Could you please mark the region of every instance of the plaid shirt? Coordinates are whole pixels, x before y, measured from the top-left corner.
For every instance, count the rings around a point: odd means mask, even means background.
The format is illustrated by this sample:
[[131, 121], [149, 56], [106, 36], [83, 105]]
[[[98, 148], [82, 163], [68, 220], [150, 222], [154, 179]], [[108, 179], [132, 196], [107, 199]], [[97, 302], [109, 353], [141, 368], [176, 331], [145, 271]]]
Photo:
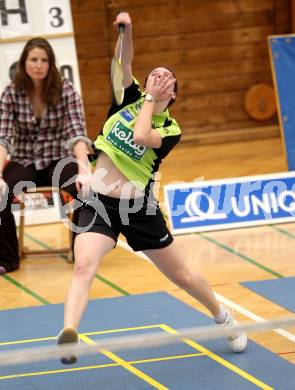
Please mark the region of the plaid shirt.
[[6, 147], [13, 160], [27, 166], [34, 163], [37, 170], [46, 168], [52, 162], [71, 155], [72, 148], [77, 141], [82, 140], [91, 146], [91, 141], [86, 137], [85, 128], [85, 123], [81, 101], [79, 96], [69, 81], [65, 79], [60, 100], [55, 108], [48, 107], [46, 113], [38, 126], [38, 121], [34, 116], [31, 103], [29, 98], [23, 90], [16, 92], [12, 83], [5, 88], [0, 100], [0, 144]]

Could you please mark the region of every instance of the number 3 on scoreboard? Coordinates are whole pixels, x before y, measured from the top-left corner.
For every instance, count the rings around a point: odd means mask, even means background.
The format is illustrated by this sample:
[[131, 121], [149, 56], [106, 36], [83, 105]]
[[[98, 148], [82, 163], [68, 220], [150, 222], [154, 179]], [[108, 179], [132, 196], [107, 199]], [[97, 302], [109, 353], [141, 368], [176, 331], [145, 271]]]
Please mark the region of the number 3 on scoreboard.
[[55, 28], [59, 28], [60, 27], [64, 24], [64, 20], [62, 16], [62, 9], [58, 7], [53, 7], [49, 9], [49, 13], [51, 14], [53, 19], [50, 21], [50, 25]]
[[73, 33], [72, 21], [71, 8], [69, 0], [42, 0], [43, 14], [45, 18], [45, 28], [47, 34], [66, 33]]

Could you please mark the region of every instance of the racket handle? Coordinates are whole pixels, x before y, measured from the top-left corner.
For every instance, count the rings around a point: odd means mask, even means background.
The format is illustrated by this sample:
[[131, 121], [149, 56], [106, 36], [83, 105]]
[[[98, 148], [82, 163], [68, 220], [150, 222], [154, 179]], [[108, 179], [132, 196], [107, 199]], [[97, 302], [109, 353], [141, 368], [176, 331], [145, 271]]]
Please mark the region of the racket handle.
[[125, 28], [125, 24], [121, 23], [118, 25], [119, 33], [124, 33]]
[[[125, 27], [126, 26], [122, 23], [121, 23], [118, 25], [119, 33], [124, 33]], [[123, 10], [119, 10], [117, 13], [117, 15], [118, 15], [123, 12], [124, 12]]]

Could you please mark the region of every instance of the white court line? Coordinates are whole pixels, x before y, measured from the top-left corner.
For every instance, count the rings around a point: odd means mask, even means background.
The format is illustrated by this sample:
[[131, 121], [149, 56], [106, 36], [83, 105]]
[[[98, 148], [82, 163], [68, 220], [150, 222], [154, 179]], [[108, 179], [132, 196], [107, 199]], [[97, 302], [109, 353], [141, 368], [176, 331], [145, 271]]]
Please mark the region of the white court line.
[[[216, 295], [217, 300], [236, 311], [253, 320], [257, 322], [266, 322], [268, 321], [261, 317], [239, 305], [235, 303], [221, 295], [215, 292], [214, 291], [215, 297]], [[295, 335], [283, 329], [279, 328], [278, 329], [274, 329], [273, 331], [282, 336], [293, 342], [295, 342]]]
[[[219, 294], [215, 292], [214, 293], [218, 301], [222, 303], [243, 315], [248, 318], [257, 322], [266, 322], [268, 321], [259, 316], [247, 309], [239, 305]], [[120, 240], [118, 240], [118, 246], [119, 246], [135, 255], [144, 259], [150, 261], [146, 255], [142, 252], [134, 252], [130, 246], [124, 241]], [[295, 343], [295, 335], [283, 329], [279, 328], [272, 331], [287, 339], [290, 341]]]

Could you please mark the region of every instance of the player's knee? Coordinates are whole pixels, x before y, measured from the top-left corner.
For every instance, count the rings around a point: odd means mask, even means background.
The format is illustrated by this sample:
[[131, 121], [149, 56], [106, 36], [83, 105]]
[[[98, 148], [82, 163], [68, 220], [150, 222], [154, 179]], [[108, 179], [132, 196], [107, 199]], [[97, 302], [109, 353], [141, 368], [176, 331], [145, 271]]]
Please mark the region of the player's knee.
[[190, 290], [192, 286], [192, 278], [189, 272], [181, 272], [183, 273], [178, 273], [175, 277], [175, 283], [180, 287], [185, 290]]
[[95, 273], [96, 269], [96, 268], [90, 257], [86, 255], [83, 255], [76, 258], [74, 269], [74, 276], [78, 278], [82, 278], [87, 279], [92, 278]]

